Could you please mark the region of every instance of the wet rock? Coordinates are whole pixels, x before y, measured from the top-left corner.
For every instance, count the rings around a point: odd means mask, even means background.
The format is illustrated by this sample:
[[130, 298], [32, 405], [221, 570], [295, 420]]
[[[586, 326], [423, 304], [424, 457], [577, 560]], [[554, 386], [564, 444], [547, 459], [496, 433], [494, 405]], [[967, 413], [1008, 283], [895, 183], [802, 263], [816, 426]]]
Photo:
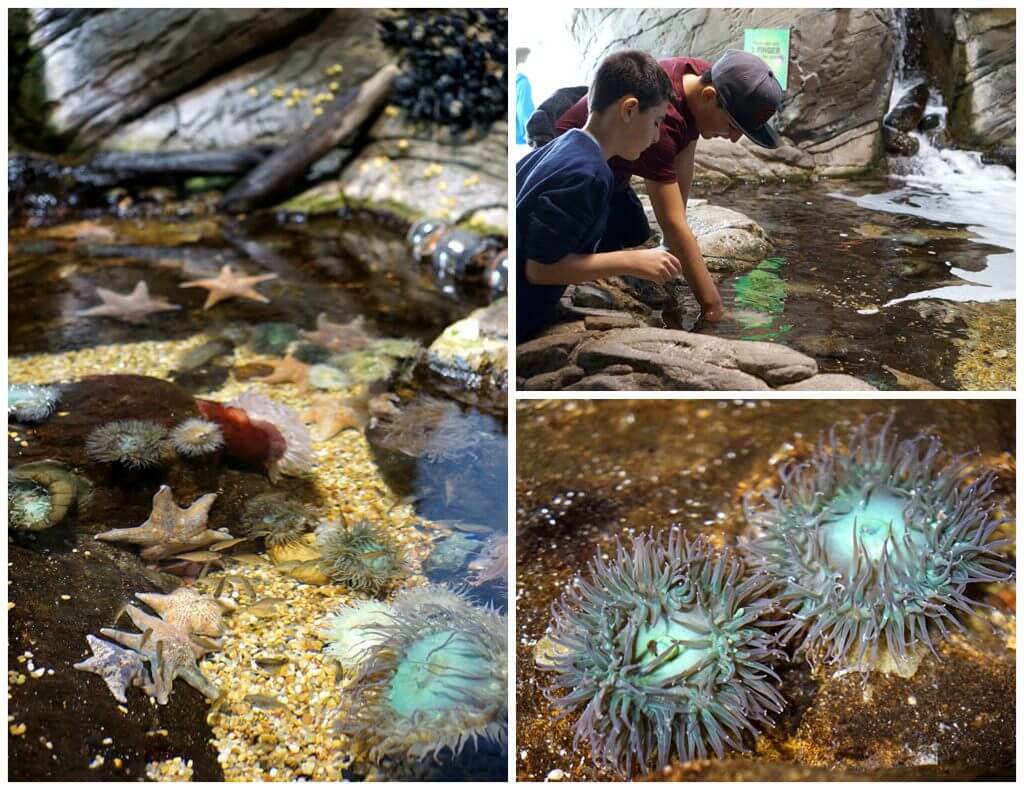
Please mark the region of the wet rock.
[[936, 129], [943, 123], [944, 116], [939, 113], [927, 113], [922, 118], [918, 126], [918, 131], [926, 132]]
[[587, 333], [578, 335], [574, 333], [545, 334], [517, 347], [517, 375], [529, 377], [564, 366], [579, 343], [591, 337], [595, 337], [597, 333]]
[[601, 331], [613, 329], [643, 326], [643, 322], [633, 316], [623, 313], [616, 313], [608, 315], [593, 315], [585, 317], [584, 322], [586, 329], [590, 330]]
[[869, 391], [877, 389], [866, 382], [852, 376], [841, 374], [818, 374], [800, 381], [778, 387], [782, 390], [807, 391]]
[[[79, 149], [100, 142], [109, 145], [117, 138], [111, 134], [120, 125], [143, 114], [179, 93], [183, 87], [213, 78], [219, 70], [253, 53], [279, 46], [324, 18], [324, 11], [313, 9], [144, 9], [29, 9], [18, 12], [12, 20], [12, 29], [18, 32], [18, 45], [11, 50], [18, 78], [12, 89], [12, 127], [17, 135], [37, 146], [66, 142]], [[209, 112], [224, 113], [224, 103], [209, 104]], [[224, 129], [236, 123], [235, 114], [226, 114]], [[229, 141], [212, 137], [219, 147], [232, 147]], [[184, 142], [183, 147], [206, 148], [215, 146], [193, 146]], [[131, 138], [120, 138], [122, 148]]]
[[998, 164], [1009, 168], [1015, 171], [1015, 148], [1007, 146], [1001, 146], [983, 153], [981, 157], [982, 162], [988, 164]]
[[558, 390], [567, 388], [581, 379], [586, 374], [583, 369], [573, 364], [551, 372], [539, 374], [528, 379], [520, 385], [520, 388], [531, 390]]
[[1012, 8], [982, 9], [922, 9], [926, 45], [925, 58], [927, 70], [936, 76], [948, 107], [947, 127], [951, 140], [959, 147], [988, 149], [994, 146], [1016, 146], [1016, 11]]
[[467, 317], [451, 325], [431, 344], [417, 368], [433, 386], [461, 401], [489, 411], [502, 412], [506, 409], [506, 398], [508, 386], [507, 357], [507, 303], [505, 299], [499, 299], [487, 307], [477, 309]]
[[917, 128], [923, 118], [929, 95], [928, 85], [922, 82], [907, 90], [897, 103], [895, 107], [887, 113], [883, 121], [884, 126], [904, 132], [909, 132]]
[[887, 152], [894, 155], [905, 156], [912, 156], [918, 152], [920, 143], [907, 132], [901, 131], [893, 127], [883, 126], [883, 138]]
[[[362, 9], [335, 9], [312, 15], [298, 38], [293, 35], [289, 45], [261, 50], [214, 79], [194, 83], [195, 87], [162, 103], [116, 131], [102, 146], [109, 150], [174, 150], [189, 151], [248, 147], [256, 144], [281, 146], [302, 133], [306, 124], [315, 120], [313, 97], [327, 93], [337, 95], [369, 78], [388, 61], [388, 55], [376, 37], [376, 12]], [[325, 70], [337, 63], [345, 65], [340, 74], [325, 74]], [[337, 90], [330, 90], [331, 83], [337, 84]]]
[[463, 569], [470, 557], [481, 549], [481, 542], [460, 533], [455, 533], [437, 542], [421, 565], [423, 571], [428, 577], [453, 575]]

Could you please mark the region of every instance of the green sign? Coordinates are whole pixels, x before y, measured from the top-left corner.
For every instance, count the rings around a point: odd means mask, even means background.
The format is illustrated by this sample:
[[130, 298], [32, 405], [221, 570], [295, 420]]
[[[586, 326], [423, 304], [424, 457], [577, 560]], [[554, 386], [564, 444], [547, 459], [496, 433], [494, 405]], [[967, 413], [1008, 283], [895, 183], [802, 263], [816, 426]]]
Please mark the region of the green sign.
[[784, 91], [787, 87], [789, 54], [789, 42], [790, 32], [788, 28], [780, 29], [745, 29], [743, 50], [761, 57], [769, 65]]

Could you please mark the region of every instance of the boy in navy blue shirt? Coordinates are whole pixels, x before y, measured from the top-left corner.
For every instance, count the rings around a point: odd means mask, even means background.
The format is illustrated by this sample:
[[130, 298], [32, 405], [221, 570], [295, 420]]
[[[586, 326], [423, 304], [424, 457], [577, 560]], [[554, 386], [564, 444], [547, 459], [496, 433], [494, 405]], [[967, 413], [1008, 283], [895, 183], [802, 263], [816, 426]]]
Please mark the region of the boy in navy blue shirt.
[[639, 51], [623, 51], [607, 56], [598, 69], [589, 92], [589, 115], [585, 127], [571, 130], [528, 155], [517, 164], [516, 226], [517, 230], [517, 342], [528, 340], [555, 321], [558, 302], [568, 285], [625, 274], [663, 283], [682, 273], [678, 259], [665, 249], [595, 252], [606, 230], [614, 179], [607, 160], [615, 155], [632, 161], [659, 138], [661, 125], [674, 92], [670, 78], [653, 57]]

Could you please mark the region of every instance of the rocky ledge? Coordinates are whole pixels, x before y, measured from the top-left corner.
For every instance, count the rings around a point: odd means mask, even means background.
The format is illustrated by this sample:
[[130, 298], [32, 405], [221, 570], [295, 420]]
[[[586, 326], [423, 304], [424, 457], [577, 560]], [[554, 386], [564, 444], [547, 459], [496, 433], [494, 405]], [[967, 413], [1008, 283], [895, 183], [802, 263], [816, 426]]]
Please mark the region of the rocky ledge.
[[782, 345], [762, 342], [728, 340], [679, 330], [634, 326], [607, 328], [610, 316], [589, 316], [580, 321], [556, 325], [548, 333], [517, 347], [517, 379], [519, 388], [526, 390], [744, 390], [873, 390], [871, 386], [851, 376], [819, 373], [814, 359]]

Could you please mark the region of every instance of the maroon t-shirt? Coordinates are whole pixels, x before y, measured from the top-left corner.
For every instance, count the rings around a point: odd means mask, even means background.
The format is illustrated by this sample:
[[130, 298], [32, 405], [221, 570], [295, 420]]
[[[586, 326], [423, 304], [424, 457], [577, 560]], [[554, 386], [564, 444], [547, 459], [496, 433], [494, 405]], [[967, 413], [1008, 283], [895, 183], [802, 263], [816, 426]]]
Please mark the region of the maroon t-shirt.
[[[694, 58], [677, 57], [657, 61], [669, 76], [676, 94], [676, 101], [670, 102], [658, 141], [645, 150], [637, 160], [629, 161], [617, 156], [608, 160], [615, 179], [616, 190], [627, 186], [631, 175], [659, 182], [674, 182], [677, 176], [674, 165], [675, 157], [700, 136], [695, 121], [686, 103], [683, 91], [683, 76], [689, 72], [699, 76], [710, 69], [712, 64], [705, 60]], [[587, 96], [584, 96], [558, 119], [555, 126], [557, 135], [561, 135], [570, 128], [582, 128], [586, 123], [588, 115]]]

